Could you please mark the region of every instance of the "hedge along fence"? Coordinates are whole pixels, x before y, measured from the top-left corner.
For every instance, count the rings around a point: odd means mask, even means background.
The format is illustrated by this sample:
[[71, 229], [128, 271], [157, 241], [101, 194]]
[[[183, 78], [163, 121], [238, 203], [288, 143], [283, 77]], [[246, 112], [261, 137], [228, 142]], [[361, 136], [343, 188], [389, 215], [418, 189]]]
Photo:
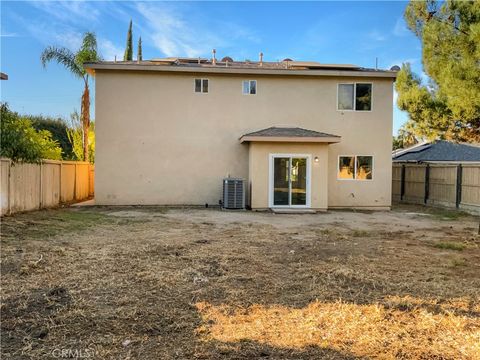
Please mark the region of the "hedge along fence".
[[63, 203], [70, 203], [84, 200], [92, 196], [94, 190], [93, 186], [94, 166], [86, 162], [43, 160], [40, 164], [21, 163], [13, 164], [10, 159], [1, 158], [1, 176], [0, 193], [1, 215], [12, 214], [18, 212], [58, 206]]
[[461, 164], [457, 165], [445, 164], [406, 164], [394, 163], [392, 171], [392, 195], [393, 201], [438, 206], [453, 207], [468, 211], [480, 213], [480, 164]]

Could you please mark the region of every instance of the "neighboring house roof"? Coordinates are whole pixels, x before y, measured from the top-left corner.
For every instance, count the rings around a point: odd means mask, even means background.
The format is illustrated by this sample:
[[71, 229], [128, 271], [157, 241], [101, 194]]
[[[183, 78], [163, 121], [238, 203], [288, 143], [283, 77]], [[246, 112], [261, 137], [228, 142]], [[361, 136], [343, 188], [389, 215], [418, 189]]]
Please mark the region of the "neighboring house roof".
[[480, 144], [474, 144], [458, 143], [447, 141], [437, 141], [433, 142], [429, 142], [413, 146], [402, 151], [397, 152], [393, 154], [393, 161], [424, 162], [449, 162], [480, 162]]
[[0, 72], [0, 80], [8, 80], [8, 75], [2, 72]]
[[107, 61], [84, 63], [84, 67], [92, 74], [97, 70], [115, 70], [148, 71], [180, 72], [209, 73], [250, 74], [277, 75], [325, 76], [336, 76], [379, 77], [396, 79], [397, 74], [397, 70], [393, 69], [389, 70], [383, 70], [361, 67], [356, 65], [346, 64], [324, 64], [316, 62], [302, 61], [287, 61], [277, 62], [255, 61], [220, 61], [201, 58], [192, 58], [171, 57], [165, 58], [140, 61]]
[[269, 127], [261, 130], [245, 134], [240, 139], [241, 142], [257, 141], [268, 142], [314, 142], [331, 143], [340, 142], [341, 138], [340, 136], [330, 134], [296, 127]]

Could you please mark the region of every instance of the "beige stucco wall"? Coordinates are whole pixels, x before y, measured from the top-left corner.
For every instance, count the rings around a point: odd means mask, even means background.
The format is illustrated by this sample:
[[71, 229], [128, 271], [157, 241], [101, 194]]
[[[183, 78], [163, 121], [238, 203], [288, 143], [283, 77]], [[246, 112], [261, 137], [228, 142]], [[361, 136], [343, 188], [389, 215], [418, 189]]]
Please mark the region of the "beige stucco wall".
[[[328, 205], [328, 144], [310, 143], [311, 144], [288, 143], [250, 143], [249, 180], [249, 185], [251, 189], [251, 207], [254, 209], [265, 209], [269, 207], [270, 185], [269, 173], [270, 169], [269, 165], [271, 154], [293, 154], [310, 155], [309, 164], [311, 170], [310, 191], [311, 208], [321, 210], [327, 209]], [[318, 162], [313, 161], [318, 156]]]
[[[222, 178], [228, 175], [248, 179], [248, 144], [240, 144], [238, 140], [242, 134], [276, 125], [297, 126], [342, 136], [341, 143], [329, 146], [328, 207], [346, 207], [355, 206], [378, 207], [390, 206], [391, 178], [391, 150], [393, 85], [391, 79], [377, 78], [370, 81], [364, 78], [243, 76], [221, 75], [200, 76], [209, 78], [210, 93], [197, 95], [193, 90], [194, 74], [168, 74], [156, 72], [129, 72], [97, 71], [96, 76], [96, 203], [101, 204], [217, 204], [221, 196]], [[354, 82], [373, 82], [372, 112], [337, 112], [337, 83]], [[374, 180], [369, 182], [337, 181], [336, 174], [338, 156], [351, 154], [375, 156]], [[246, 79], [257, 79], [258, 95], [242, 95], [242, 81]]]

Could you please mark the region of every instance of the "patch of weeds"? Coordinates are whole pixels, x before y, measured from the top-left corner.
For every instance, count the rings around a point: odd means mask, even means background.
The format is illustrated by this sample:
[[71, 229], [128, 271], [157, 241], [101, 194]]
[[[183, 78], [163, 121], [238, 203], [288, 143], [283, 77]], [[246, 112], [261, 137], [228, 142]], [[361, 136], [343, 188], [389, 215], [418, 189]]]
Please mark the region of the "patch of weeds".
[[456, 242], [451, 242], [447, 241], [445, 242], [440, 242], [433, 245], [433, 247], [441, 249], [454, 250], [459, 251], [463, 251], [466, 247], [466, 245], [462, 243]]
[[467, 217], [470, 215], [462, 211], [446, 209], [436, 208], [430, 208], [428, 212], [435, 217], [441, 220], [458, 220], [465, 217]]
[[352, 232], [352, 236], [355, 237], [367, 237], [369, 234], [369, 232], [364, 230], [355, 230]]
[[2, 219], [2, 240], [39, 239], [46, 239], [56, 235], [83, 231], [92, 227], [104, 224], [113, 224], [115, 220], [108, 216], [99, 212], [83, 210], [63, 209], [51, 209], [19, 214]]
[[463, 267], [467, 266], [466, 260], [461, 258], [457, 258], [450, 261], [450, 266], [453, 267]]
[[144, 219], [132, 218], [126, 218], [117, 221], [117, 225], [126, 225], [137, 224], [141, 224], [151, 222], [151, 221], [152, 220], [143, 218]]

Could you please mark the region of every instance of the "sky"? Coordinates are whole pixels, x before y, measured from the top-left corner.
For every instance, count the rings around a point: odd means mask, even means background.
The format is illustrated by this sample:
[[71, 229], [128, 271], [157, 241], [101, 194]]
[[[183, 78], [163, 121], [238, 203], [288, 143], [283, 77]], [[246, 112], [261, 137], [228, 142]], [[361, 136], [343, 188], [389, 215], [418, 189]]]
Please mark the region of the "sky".
[[[48, 45], [62, 46], [74, 50], [79, 47], [83, 33], [90, 30], [96, 33], [101, 54], [104, 60], [123, 59], [129, 20], [133, 20], [134, 55], [138, 36], [142, 37], [143, 60], [167, 56], [210, 57], [213, 48], [217, 49], [217, 58], [229, 56], [236, 60], [257, 60], [259, 52], [264, 52], [264, 61], [275, 61], [288, 58], [326, 63], [345, 63], [374, 68], [378, 57], [378, 67], [385, 69], [408, 61], [416, 73], [426, 78], [422, 71], [420, 42], [406, 26], [402, 16], [407, 2], [394, 1], [316, 2], [197, 2], [67, 1], [2, 1], [1, 6], [0, 70], [9, 75], [9, 81], [0, 81], [1, 101], [8, 103], [11, 109], [24, 114], [40, 114], [68, 119], [73, 110], [79, 110], [83, 83], [58, 64], [52, 63], [43, 68], [40, 61], [40, 53]], [[394, 134], [409, 117], [394, 105]]]

